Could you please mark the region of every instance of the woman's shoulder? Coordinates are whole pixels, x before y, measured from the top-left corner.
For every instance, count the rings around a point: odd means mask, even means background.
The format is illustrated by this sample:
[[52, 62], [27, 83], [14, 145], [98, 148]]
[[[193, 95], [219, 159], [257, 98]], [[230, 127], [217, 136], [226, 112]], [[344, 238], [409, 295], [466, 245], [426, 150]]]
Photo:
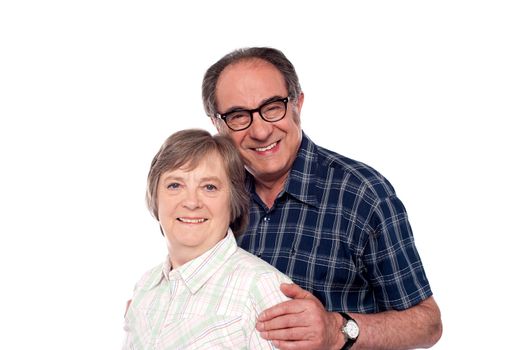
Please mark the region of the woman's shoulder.
[[144, 272], [136, 284], [135, 289], [149, 289], [156, 284], [160, 282], [163, 277], [163, 269], [164, 263], [161, 263], [157, 265]]
[[256, 279], [271, 277], [281, 283], [292, 283], [290, 278], [270, 264], [258, 257], [239, 247], [238, 247], [235, 253], [232, 257], [232, 268], [243, 274], [247, 277], [251, 276], [251, 278]]
[[293, 283], [290, 278], [270, 264], [254, 255], [238, 247], [233, 257], [230, 274], [236, 274], [238, 278], [241, 276], [244, 290], [248, 293], [250, 302], [247, 306], [253, 309], [256, 315], [259, 315], [262, 311], [283, 301], [290, 300], [280, 290], [281, 283]]

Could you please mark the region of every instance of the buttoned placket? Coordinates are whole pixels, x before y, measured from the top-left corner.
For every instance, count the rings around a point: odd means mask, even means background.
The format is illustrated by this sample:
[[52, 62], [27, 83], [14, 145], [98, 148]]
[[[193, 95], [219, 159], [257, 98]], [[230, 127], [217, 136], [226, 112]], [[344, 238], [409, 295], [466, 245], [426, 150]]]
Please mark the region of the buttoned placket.
[[153, 349], [158, 349], [163, 348], [164, 344], [159, 344], [162, 340], [161, 333], [163, 330], [165, 324], [168, 324], [168, 319], [173, 302], [176, 298], [180, 286], [183, 282], [181, 278], [179, 273], [173, 270], [168, 273], [168, 279], [165, 279], [165, 283], [167, 284], [167, 288], [165, 290], [165, 294], [166, 294], [164, 298], [165, 302], [165, 307], [161, 312], [165, 314], [159, 316], [160, 321], [152, 336]]

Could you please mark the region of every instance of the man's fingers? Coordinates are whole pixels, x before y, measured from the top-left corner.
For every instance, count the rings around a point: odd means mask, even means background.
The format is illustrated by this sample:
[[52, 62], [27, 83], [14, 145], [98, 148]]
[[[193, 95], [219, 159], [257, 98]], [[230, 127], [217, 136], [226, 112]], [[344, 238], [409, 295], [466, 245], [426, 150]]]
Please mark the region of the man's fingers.
[[294, 299], [315, 299], [315, 297], [309, 292], [301, 288], [301, 287], [294, 283], [281, 283], [280, 288], [283, 294], [284, 294], [288, 297]]
[[306, 333], [307, 331], [307, 327], [294, 327], [296, 328], [280, 329], [260, 332], [262, 338], [267, 339], [273, 341], [295, 341], [299, 340], [301, 341], [307, 339]]
[[130, 305], [132, 301], [132, 299], [129, 299], [126, 304], [125, 312], [124, 317], [125, 317], [128, 311]]
[[265, 310], [259, 315], [258, 320], [259, 322], [263, 322], [271, 320], [277, 317], [290, 314], [299, 314], [305, 311], [306, 307], [303, 304], [302, 300], [290, 300], [283, 302], [273, 306]]
[[301, 288], [295, 284], [281, 284], [280, 289], [286, 296], [292, 299], [276, 305], [262, 312], [255, 327], [260, 333], [262, 338], [272, 341], [274, 345], [283, 350], [303, 350], [322, 349], [331, 342], [328, 341], [327, 322], [328, 314], [318, 299], [310, 293]]
[[297, 328], [302, 327], [309, 326], [309, 321], [300, 313], [298, 314], [288, 314], [273, 318], [269, 320], [265, 321], [258, 321], [256, 324], [256, 329], [261, 332], [266, 331], [286, 329], [294, 327]]

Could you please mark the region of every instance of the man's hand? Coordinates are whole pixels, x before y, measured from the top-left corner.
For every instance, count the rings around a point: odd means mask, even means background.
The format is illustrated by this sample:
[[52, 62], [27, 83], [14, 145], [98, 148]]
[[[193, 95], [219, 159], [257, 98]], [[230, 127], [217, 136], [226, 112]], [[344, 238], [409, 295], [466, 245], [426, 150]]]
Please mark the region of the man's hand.
[[288, 297], [294, 299], [276, 305], [264, 311], [259, 317], [256, 325], [256, 329], [261, 332], [261, 336], [265, 339], [271, 340], [275, 346], [281, 349], [288, 350], [340, 349], [344, 342], [340, 329], [342, 325], [342, 320], [340, 314], [327, 312], [319, 300], [310, 293], [304, 290], [295, 284], [287, 284], [285, 283], [280, 286], [282, 292]]
[[[280, 349], [285, 350], [341, 349], [345, 341], [340, 329], [344, 323], [340, 314], [327, 312], [316, 297], [294, 284], [282, 284], [281, 289], [284, 294], [293, 300], [287, 301], [274, 306], [264, 311], [259, 317], [256, 327], [263, 338], [270, 340]], [[405, 310], [399, 311], [394, 310], [371, 314], [352, 314], [360, 327], [361, 333], [355, 345], [355, 349], [367, 349], [376, 350], [429, 348], [438, 341], [442, 333], [442, 325], [440, 311], [432, 296], [420, 303]]]
[[129, 299], [126, 304], [126, 307], [124, 316], [125, 318], [128, 311], [130, 305], [132, 301], [132, 299]]

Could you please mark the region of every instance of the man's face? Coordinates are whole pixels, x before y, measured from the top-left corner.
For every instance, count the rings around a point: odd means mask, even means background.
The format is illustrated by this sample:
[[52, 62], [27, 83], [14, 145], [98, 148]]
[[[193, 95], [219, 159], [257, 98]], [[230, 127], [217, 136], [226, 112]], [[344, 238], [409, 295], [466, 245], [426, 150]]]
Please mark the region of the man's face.
[[[220, 132], [229, 134], [238, 148], [244, 161], [247, 170], [259, 181], [272, 183], [276, 182], [283, 183], [287, 177], [297, 153], [301, 140], [301, 131], [299, 121], [300, 113], [304, 95], [300, 95], [296, 101], [289, 101], [286, 115], [282, 120], [272, 123], [264, 121], [257, 112], [253, 116], [253, 122], [249, 128], [241, 131], [231, 131], [222, 120], [217, 119], [215, 123]], [[251, 60], [249, 61], [242, 61], [229, 66], [221, 73], [216, 86], [216, 97], [218, 112], [223, 114], [236, 109], [255, 109], [265, 102], [275, 97], [286, 98], [288, 93], [283, 75], [271, 64], [261, 60]]]

